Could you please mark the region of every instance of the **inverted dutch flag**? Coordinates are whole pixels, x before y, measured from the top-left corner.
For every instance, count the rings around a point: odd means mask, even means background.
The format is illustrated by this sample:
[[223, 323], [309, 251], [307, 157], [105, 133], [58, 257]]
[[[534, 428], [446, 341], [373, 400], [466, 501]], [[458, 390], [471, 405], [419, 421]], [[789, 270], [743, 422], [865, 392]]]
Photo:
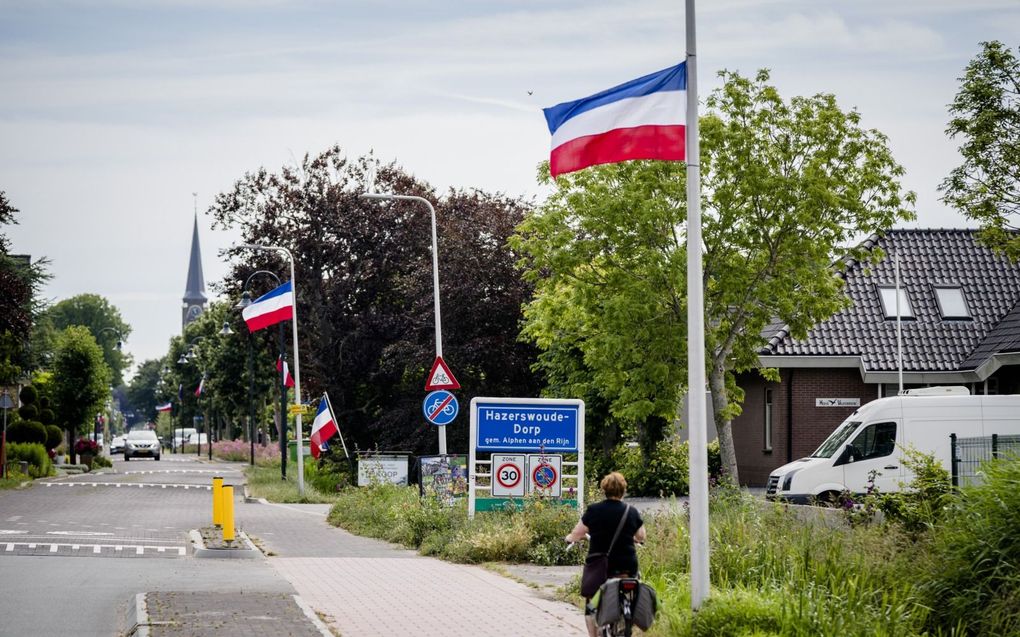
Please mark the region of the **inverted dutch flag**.
[[204, 375], [201, 379], [199, 384], [194, 393], [195, 397], [200, 397], [204, 392], [204, 387], [205, 377]]
[[257, 299], [241, 312], [250, 332], [253, 332], [293, 318], [293, 307], [294, 299], [291, 282], [287, 282]]
[[553, 177], [595, 165], [642, 159], [684, 161], [686, 134], [686, 64], [682, 63], [609, 89], [588, 97], [543, 109], [552, 138], [550, 161], [550, 172]]
[[326, 443], [332, 436], [339, 433], [338, 427], [329, 408], [327, 396], [323, 396], [322, 400], [320, 401], [318, 411], [312, 425], [310, 439], [310, 449], [313, 456], [317, 459], [323, 450], [327, 448]]
[[161, 405], [157, 405], [154, 409], [158, 412], [167, 412], [172, 410], [172, 405], [171, 401]]
[[295, 386], [295, 382], [289, 371], [289, 367], [287, 362], [282, 360], [282, 357], [278, 357], [276, 365], [276, 370], [281, 374], [285, 387], [291, 388]]

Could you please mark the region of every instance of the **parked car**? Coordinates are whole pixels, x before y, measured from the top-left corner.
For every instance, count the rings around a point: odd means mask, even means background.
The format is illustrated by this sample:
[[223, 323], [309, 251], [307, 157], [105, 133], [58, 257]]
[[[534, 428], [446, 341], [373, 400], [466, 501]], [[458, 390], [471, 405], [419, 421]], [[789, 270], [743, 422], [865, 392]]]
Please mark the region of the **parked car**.
[[175, 448], [180, 448], [184, 444], [194, 444], [190, 442], [190, 437], [198, 432], [195, 428], [174, 428], [174, 442], [173, 444]]
[[127, 433], [124, 450], [124, 457], [125, 461], [129, 461], [133, 457], [153, 457], [156, 461], [160, 461], [161, 448], [157, 437], [154, 431], [148, 430], [133, 430]]
[[866, 492], [870, 480], [883, 493], [899, 492], [915, 477], [904, 465], [903, 450], [909, 446], [932, 456], [950, 472], [951, 435], [970, 437], [1020, 435], [1020, 395], [969, 395], [965, 388], [934, 387], [910, 390], [904, 395], [875, 400], [860, 407], [830, 435], [812, 455], [781, 466], [770, 474], [766, 492], [767, 498], [787, 500], [794, 503], [831, 502], [843, 491], [860, 494]]
[[113, 438], [110, 444], [110, 453], [111, 455], [124, 452], [125, 442], [125, 436], [121, 435]]
[[189, 445], [202, 445], [204, 446], [208, 444], [208, 437], [206, 433], [194, 433], [188, 438], [187, 443]]

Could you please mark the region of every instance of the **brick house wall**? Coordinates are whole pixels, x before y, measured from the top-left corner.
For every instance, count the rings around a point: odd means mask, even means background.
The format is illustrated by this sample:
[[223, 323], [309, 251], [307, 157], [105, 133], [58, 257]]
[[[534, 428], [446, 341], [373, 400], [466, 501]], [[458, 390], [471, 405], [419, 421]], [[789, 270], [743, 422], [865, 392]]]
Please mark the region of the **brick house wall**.
[[[733, 432], [740, 482], [747, 486], [763, 487], [772, 470], [792, 460], [806, 456], [813, 452], [830, 433], [854, 411], [856, 407], [816, 407], [816, 398], [859, 398], [862, 405], [879, 397], [877, 385], [863, 383], [858, 369], [850, 368], [821, 369], [797, 368], [780, 370], [781, 379], [780, 383], [766, 382], [756, 371], [738, 376], [737, 383], [745, 392], [742, 414], [733, 420]], [[771, 418], [772, 422], [771, 451], [765, 448], [766, 390], [771, 390]], [[788, 435], [792, 423], [792, 435]]]

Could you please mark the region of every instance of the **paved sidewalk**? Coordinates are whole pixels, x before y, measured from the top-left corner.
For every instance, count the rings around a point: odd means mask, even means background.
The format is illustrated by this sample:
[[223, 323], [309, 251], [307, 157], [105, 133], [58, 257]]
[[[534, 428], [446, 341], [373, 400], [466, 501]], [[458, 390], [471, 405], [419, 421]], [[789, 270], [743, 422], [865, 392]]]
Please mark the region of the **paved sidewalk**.
[[468, 635], [481, 637], [540, 636], [586, 636], [580, 609], [548, 598], [539, 591], [480, 567], [454, 564], [416, 554], [381, 541], [359, 537], [325, 523], [326, 506], [311, 505], [239, 504], [236, 513], [239, 524], [271, 556], [268, 563], [290, 583], [301, 597], [343, 637], [365, 637], [410, 634], [418, 636]]

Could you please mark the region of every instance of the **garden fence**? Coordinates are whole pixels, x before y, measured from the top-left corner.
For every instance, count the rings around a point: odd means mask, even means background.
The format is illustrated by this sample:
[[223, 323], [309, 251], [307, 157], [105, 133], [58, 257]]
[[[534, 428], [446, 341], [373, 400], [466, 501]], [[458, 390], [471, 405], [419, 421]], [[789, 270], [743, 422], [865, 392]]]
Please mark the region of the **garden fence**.
[[994, 434], [988, 436], [959, 438], [954, 434], [950, 434], [952, 463], [951, 472], [952, 483], [954, 487], [973, 485], [981, 482], [980, 468], [981, 464], [987, 461], [1009, 455], [1020, 458], [1020, 435], [1002, 435]]

